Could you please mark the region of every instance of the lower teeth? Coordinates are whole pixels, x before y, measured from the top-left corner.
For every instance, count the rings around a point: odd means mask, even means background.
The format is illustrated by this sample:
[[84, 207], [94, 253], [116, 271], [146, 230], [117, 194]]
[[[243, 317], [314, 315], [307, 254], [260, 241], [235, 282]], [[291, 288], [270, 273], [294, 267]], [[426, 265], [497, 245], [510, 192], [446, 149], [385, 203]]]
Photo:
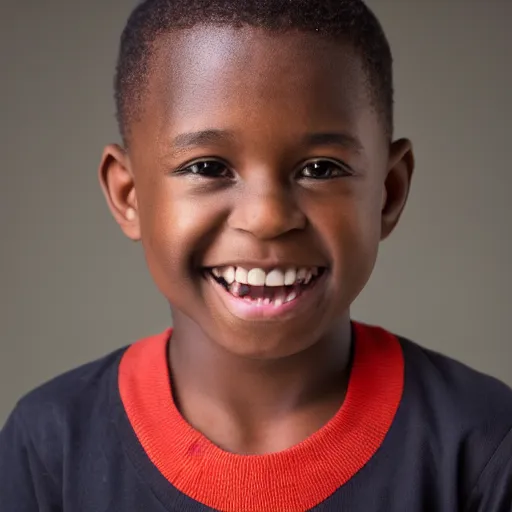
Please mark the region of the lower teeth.
[[293, 291], [293, 292], [290, 293], [286, 299], [285, 302], [290, 302], [296, 298], [297, 298], [297, 293]]
[[259, 298], [253, 298], [247, 295], [245, 296], [238, 294], [230, 292], [233, 296], [242, 299], [248, 302], [253, 303], [259, 306], [265, 305], [266, 306], [272, 305], [276, 307], [282, 306], [285, 303], [291, 302], [297, 298], [299, 294], [295, 291], [292, 291], [287, 294], [278, 293], [278, 295], [272, 299], [267, 297], [268, 298], [257, 297]]
[[231, 294], [235, 297], [256, 305], [261, 306], [265, 305], [266, 306], [272, 305], [276, 307], [282, 306], [284, 303], [288, 303], [297, 298], [297, 293], [293, 292], [284, 298], [280, 296], [272, 300], [269, 298], [260, 298], [254, 299], [248, 296], [244, 297]]

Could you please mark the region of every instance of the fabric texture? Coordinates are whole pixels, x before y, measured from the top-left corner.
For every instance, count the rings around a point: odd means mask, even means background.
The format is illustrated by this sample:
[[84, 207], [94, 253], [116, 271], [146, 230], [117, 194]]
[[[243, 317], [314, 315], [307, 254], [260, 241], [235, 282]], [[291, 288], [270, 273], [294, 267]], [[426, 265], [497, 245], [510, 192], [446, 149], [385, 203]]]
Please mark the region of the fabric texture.
[[171, 329], [59, 377], [30, 393], [20, 401], [0, 434], [0, 510], [7, 512], [163, 512], [168, 511], [201, 512], [215, 510], [245, 512], [321, 512], [345, 510], [423, 512], [512, 512], [512, 390], [496, 380], [381, 329], [354, 323], [354, 357], [346, 399], [337, 414], [320, 430], [295, 447], [275, 455], [243, 456], [224, 452], [185, 422], [174, 405], [166, 356], [168, 343], [172, 343]]

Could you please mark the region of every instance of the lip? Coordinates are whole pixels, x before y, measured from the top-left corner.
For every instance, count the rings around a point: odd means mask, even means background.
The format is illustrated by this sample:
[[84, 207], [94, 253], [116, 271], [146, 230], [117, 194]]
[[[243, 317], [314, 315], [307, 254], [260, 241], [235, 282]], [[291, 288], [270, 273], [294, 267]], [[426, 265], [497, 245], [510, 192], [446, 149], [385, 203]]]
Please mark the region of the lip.
[[320, 301], [322, 297], [328, 271], [325, 271], [310, 287], [306, 289], [295, 299], [280, 306], [268, 305], [257, 305], [242, 298], [238, 298], [232, 295], [208, 273], [205, 278], [209, 285], [213, 288], [215, 295], [219, 297], [225, 308], [234, 316], [242, 320], [249, 321], [282, 321], [292, 317], [299, 316], [309, 310]]

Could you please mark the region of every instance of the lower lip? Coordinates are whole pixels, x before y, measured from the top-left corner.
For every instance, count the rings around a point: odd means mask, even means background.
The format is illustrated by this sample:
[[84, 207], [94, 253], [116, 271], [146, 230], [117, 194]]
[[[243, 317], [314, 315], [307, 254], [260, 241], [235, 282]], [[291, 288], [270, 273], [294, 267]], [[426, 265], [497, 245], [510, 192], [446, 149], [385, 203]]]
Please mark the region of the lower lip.
[[261, 304], [241, 298], [236, 297], [230, 293], [211, 276], [207, 276], [207, 280], [217, 293], [228, 310], [235, 316], [243, 320], [283, 320], [290, 316], [296, 316], [313, 305], [317, 301], [321, 298], [323, 285], [327, 272], [324, 272], [321, 276], [314, 281], [311, 286], [302, 291], [298, 297], [291, 301], [278, 306], [272, 305]]

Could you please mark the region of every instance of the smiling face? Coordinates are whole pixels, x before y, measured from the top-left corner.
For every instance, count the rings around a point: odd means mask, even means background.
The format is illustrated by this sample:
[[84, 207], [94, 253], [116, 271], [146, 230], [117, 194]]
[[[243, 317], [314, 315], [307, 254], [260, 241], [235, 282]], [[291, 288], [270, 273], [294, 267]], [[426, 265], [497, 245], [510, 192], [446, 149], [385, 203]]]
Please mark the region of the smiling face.
[[272, 34], [261, 29], [202, 26], [161, 36], [154, 47], [142, 116], [131, 124], [129, 152], [112, 145], [106, 148], [99, 175], [110, 207], [128, 237], [142, 240], [150, 272], [160, 290], [172, 305], [176, 337], [185, 339], [189, 328], [232, 353], [257, 358], [278, 358], [304, 351], [320, 339], [335, 335], [348, 320], [349, 306], [364, 287], [374, 266], [379, 241], [391, 232], [405, 204], [413, 162], [407, 140], [390, 145], [378, 113], [373, 109], [366, 76], [358, 56], [349, 46], [305, 33]]

